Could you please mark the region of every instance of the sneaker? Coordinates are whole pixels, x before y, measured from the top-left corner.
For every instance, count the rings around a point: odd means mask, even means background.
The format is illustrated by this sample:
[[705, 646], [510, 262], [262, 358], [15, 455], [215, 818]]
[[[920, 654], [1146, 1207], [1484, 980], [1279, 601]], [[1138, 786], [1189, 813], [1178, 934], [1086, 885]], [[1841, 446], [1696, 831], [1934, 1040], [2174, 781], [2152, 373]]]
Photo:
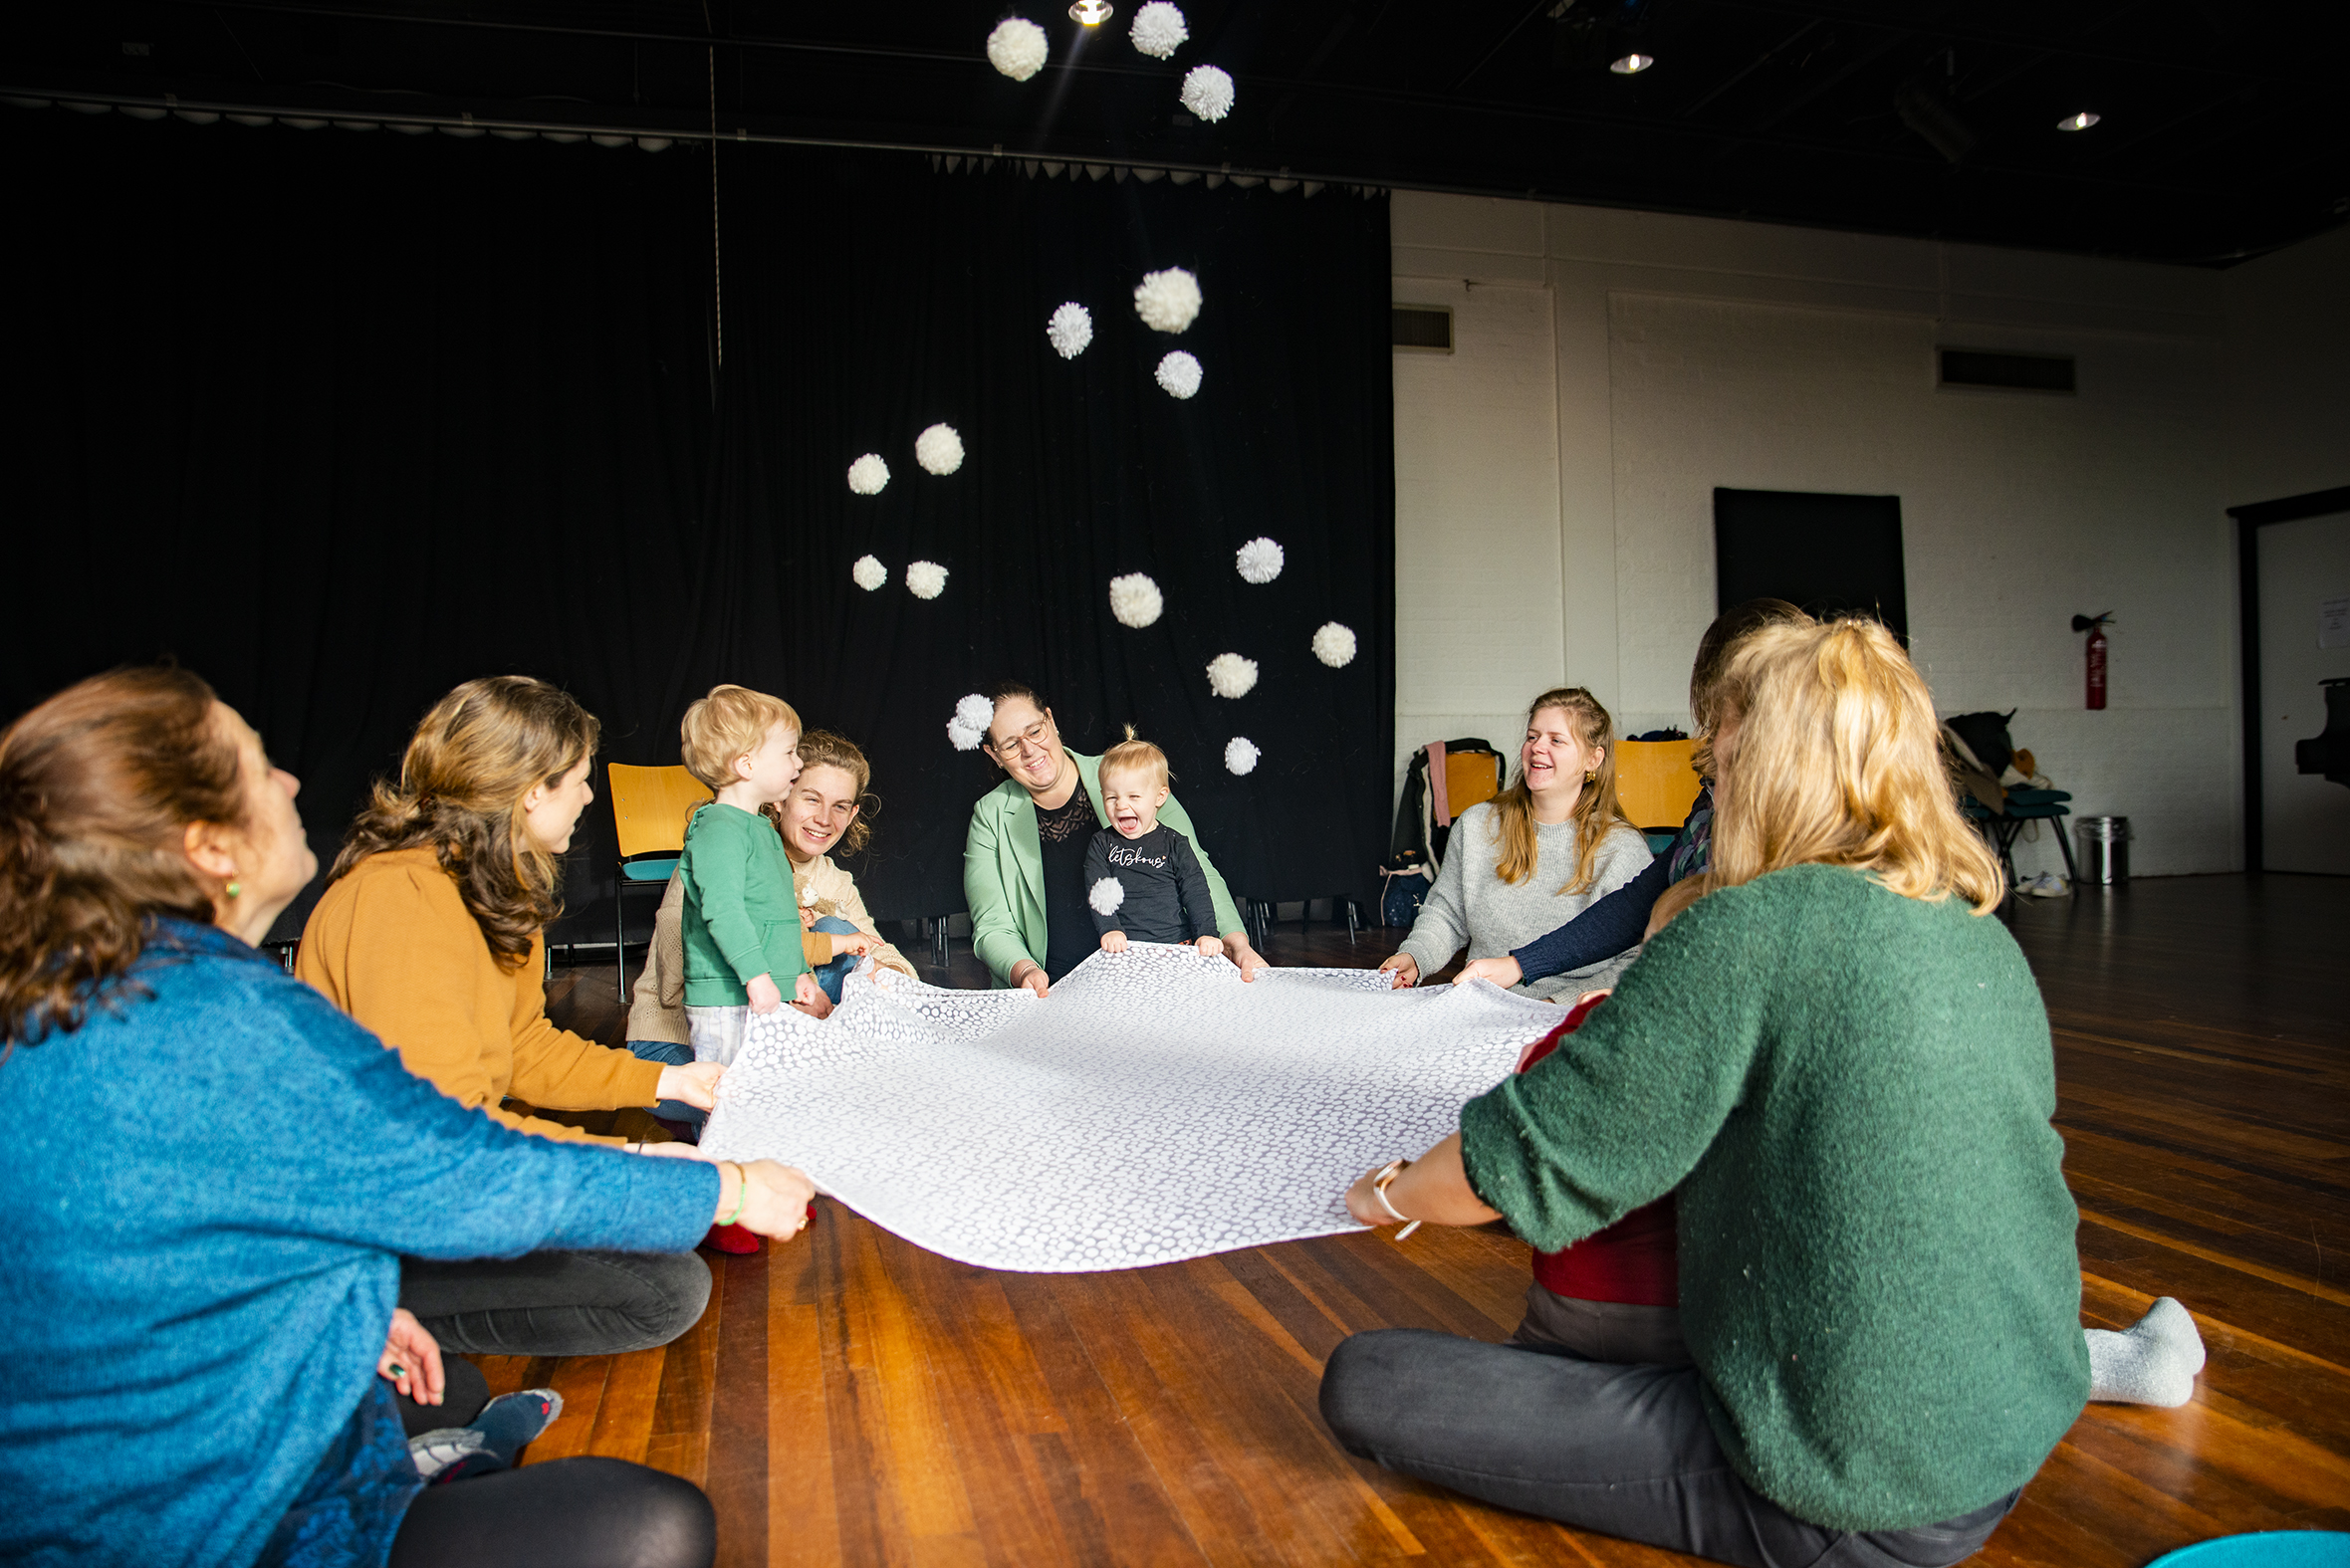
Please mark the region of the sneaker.
[[408, 1453], [421, 1478], [429, 1482], [484, 1449], [487, 1439], [485, 1434], [471, 1428], [436, 1429], [408, 1440]]
[[2043, 872], [2021, 886], [2018, 891], [2030, 896], [2042, 898], [2053, 898], [2069, 896], [2072, 890], [2069, 881], [2051, 872]]

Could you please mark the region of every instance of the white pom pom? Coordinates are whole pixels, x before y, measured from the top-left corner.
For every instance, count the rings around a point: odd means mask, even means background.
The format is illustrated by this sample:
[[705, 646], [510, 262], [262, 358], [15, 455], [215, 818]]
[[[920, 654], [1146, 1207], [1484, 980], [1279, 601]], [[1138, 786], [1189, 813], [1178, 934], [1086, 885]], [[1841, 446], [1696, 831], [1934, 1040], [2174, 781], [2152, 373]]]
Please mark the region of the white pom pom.
[[965, 728], [984, 733], [992, 723], [994, 715], [994, 703], [983, 694], [973, 693], [960, 698], [956, 706], [955, 717]]
[[946, 728], [950, 741], [956, 750], [965, 752], [977, 750], [986, 734], [984, 730], [963, 725], [959, 716], [950, 720]]
[[1246, 776], [1254, 771], [1262, 755], [1260, 749], [1247, 738], [1236, 737], [1229, 741], [1225, 753], [1225, 763], [1228, 771], [1237, 776]]
[[1235, 103], [1235, 88], [1232, 77], [1214, 66], [1201, 66], [1193, 69], [1185, 78], [1180, 95], [1182, 105], [1202, 121], [1215, 122], [1225, 117]]
[[1117, 878], [1105, 876], [1097, 880], [1088, 891], [1088, 903], [1097, 914], [1107, 918], [1122, 905], [1125, 895], [1123, 884]]
[[1176, 349], [1163, 356], [1155, 372], [1158, 383], [1171, 395], [1179, 399], [1189, 399], [1199, 390], [1203, 379], [1203, 370], [1197, 358], [1188, 352]]
[[852, 579], [862, 588], [869, 592], [882, 587], [888, 579], [888, 569], [873, 556], [868, 554], [859, 558], [852, 566]]
[[1183, 268], [1172, 268], [1147, 274], [1134, 291], [1135, 308], [1142, 321], [1153, 330], [1179, 335], [1192, 324], [1201, 309], [1203, 297], [1195, 277]]
[[1084, 350], [1092, 339], [1092, 325], [1090, 315], [1084, 306], [1073, 302], [1067, 302], [1058, 307], [1048, 321], [1048, 337], [1053, 347], [1065, 359], [1072, 358]]
[[1050, 48], [1049, 37], [1041, 27], [1023, 18], [1014, 17], [1002, 21], [989, 35], [986, 48], [990, 62], [1000, 73], [1015, 81], [1024, 82], [1034, 77], [1048, 61]]
[[918, 436], [915, 446], [917, 461], [927, 471], [935, 475], [947, 475], [956, 472], [964, 462], [965, 450], [958, 432], [948, 424], [938, 423], [927, 428]]
[[888, 483], [889, 473], [885, 463], [878, 454], [867, 453], [854, 460], [847, 472], [848, 487], [856, 494], [871, 495], [879, 493]]
[[1251, 584], [1262, 584], [1272, 581], [1280, 575], [1285, 565], [1285, 554], [1282, 547], [1270, 538], [1261, 537], [1246, 544], [1237, 551], [1237, 568], [1240, 575]]
[[1165, 0], [1149, 0], [1137, 10], [1130, 31], [1130, 40], [1139, 52], [1157, 59], [1168, 59], [1189, 36], [1186, 20], [1179, 8]]
[[1164, 607], [1162, 593], [1155, 581], [1147, 575], [1137, 572], [1112, 578], [1109, 585], [1109, 600], [1113, 615], [1121, 624], [1138, 629], [1152, 625], [1161, 615]]
[[906, 580], [909, 590], [916, 596], [925, 600], [934, 599], [942, 593], [948, 576], [946, 568], [928, 560], [916, 560], [906, 567]]
[[1349, 628], [1333, 621], [1324, 624], [1315, 631], [1311, 640], [1311, 650], [1316, 658], [1328, 667], [1339, 668], [1351, 662], [1356, 655], [1357, 645], [1355, 633]]
[[1238, 699], [1253, 689], [1258, 679], [1258, 664], [1233, 652], [1219, 655], [1208, 664], [1207, 671], [1212, 690], [1220, 697]]

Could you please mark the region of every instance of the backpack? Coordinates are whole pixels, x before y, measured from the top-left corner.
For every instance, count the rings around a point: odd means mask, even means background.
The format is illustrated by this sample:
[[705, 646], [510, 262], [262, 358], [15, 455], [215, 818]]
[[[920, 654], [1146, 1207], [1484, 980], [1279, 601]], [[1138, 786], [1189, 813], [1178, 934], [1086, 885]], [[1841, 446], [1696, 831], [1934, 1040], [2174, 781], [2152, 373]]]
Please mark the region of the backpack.
[[[1448, 782], [1455, 773], [1454, 760], [1472, 763], [1478, 759], [1491, 758], [1493, 793], [1498, 793], [1506, 776], [1506, 759], [1483, 738], [1464, 738], [1425, 746], [1412, 756], [1397, 813], [1387, 864], [1398, 868], [1410, 863], [1404, 856], [1417, 853], [1431, 869], [1440, 865], [1453, 825], [1461, 811], [1491, 794], [1482, 794], [1470, 799], [1455, 799]], [[1448, 784], [1442, 803], [1449, 808], [1439, 817], [1437, 796], [1428, 777], [1432, 756], [1445, 760]]]

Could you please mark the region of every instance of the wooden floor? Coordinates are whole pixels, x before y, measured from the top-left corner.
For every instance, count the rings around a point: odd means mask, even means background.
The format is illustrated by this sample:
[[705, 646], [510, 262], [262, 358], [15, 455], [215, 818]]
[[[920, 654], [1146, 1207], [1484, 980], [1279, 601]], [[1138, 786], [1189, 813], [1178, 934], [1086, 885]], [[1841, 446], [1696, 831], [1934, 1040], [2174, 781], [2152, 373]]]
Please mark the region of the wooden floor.
[[[1402, 1246], [1368, 1235], [1284, 1244], [1142, 1271], [1070, 1276], [997, 1274], [913, 1248], [827, 1200], [803, 1239], [750, 1258], [717, 1258], [707, 1316], [668, 1348], [609, 1358], [484, 1362], [495, 1390], [550, 1383], [566, 1395], [565, 1417], [529, 1451], [528, 1462], [588, 1452], [639, 1459], [702, 1482], [719, 1511], [721, 1564], [1670, 1563], [1690, 1560], [1479, 1505], [1351, 1459], [1335, 1448], [1314, 1411], [1320, 1362], [1347, 1332], [1411, 1324], [1499, 1340], [1515, 1325], [1528, 1269], [1525, 1246], [1503, 1233], [1424, 1231]], [[2121, 1568], [2214, 1534], [2281, 1528], [2350, 1528], [2350, 880], [2274, 876], [2142, 880], [2121, 893], [2025, 904], [2006, 917], [2040, 978], [2054, 1023], [2068, 1176], [2079, 1203], [2085, 1321], [2125, 1327], [2160, 1293], [2178, 1295], [2198, 1316], [2211, 1356], [2195, 1402], [2177, 1411], [2091, 1406], [1977, 1562]], [[1285, 927], [1266, 950], [1279, 963], [1377, 963], [1393, 938]], [[609, 969], [558, 972], [557, 1015], [610, 1039], [619, 1021]], [[954, 983], [981, 978], [958, 950]]]

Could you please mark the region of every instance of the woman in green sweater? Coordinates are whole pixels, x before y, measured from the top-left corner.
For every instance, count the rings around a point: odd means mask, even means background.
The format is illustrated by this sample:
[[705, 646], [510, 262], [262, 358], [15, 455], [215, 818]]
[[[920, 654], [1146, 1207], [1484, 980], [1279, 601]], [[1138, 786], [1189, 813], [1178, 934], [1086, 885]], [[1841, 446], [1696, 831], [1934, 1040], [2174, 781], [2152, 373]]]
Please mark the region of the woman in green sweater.
[[1323, 1415], [1349, 1452], [1494, 1502], [1620, 1536], [1737, 1564], [1954, 1564], [1979, 1548], [2082, 1408], [2088, 1386], [2072, 1204], [2061, 1176], [2048, 1023], [2023, 956], [1991, 913], [2002, 891], [1998, 865], [1957, 813], [1938, 765], [1934, 711], [1925, 684], [1881, 625], [1850, 621], [1763, 629], [1739, 649], [1726, 675], [1709, 894], [1652, 942], [1599, 1011], [1549, 1058], [1464, 1107], [1460, 1132], [1418, 1160], [1365, 1176], [1346, 1196], [1357, 1220], [1472, 1225], [1503, 1218], [1534, 1247], [1552, 1251], [1677, 1189], [1682, 1323], [1693, 1366], [1618, 1365], [1407, 1329], [1356, 1335], [1331, 1355], [1320, 1392]]

